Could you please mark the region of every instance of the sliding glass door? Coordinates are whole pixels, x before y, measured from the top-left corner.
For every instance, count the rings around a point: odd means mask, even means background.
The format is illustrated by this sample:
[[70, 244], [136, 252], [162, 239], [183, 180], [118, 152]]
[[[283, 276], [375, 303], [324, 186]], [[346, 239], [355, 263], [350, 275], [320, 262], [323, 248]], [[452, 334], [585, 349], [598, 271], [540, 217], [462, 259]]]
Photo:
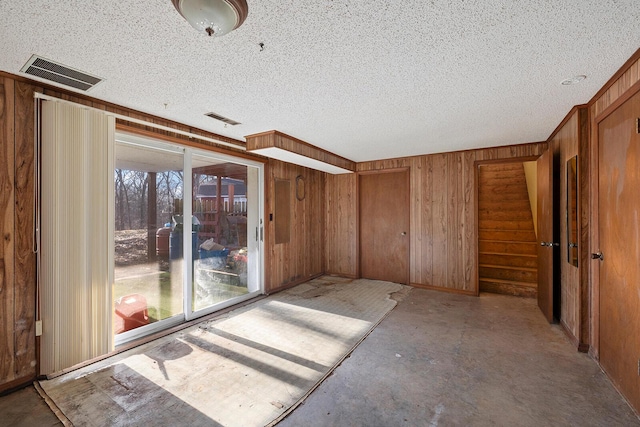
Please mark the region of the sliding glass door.
[[128, 134], [118, 134], [116, 138], [114, 179], [115, 187], [115, 242], [114, 329], [116, 345], [206, 314], [260, 294], [262, 290], [261, 253], [262, 165], [219, 154], [177, 146]]
[[[136, 338], [146, 330], [154, 330], [183, 321], [183, 262], [182, 241], [177, 239], [178, 227], [175, 222], [182, 211], [182, 201], [184, 193], [184, 150], [179, 147], [150, 143], [134, 137], [123, 138], [118, 134], [115, 150], [114, 193], [115, 201], [115, 263], [113, 295], [114, 301], [114, 331], [116, 335], [116, 342]], [[141, 331], [136, 329], [150, 325]]]
[[258, 188], [258, 168], [239, 163], [231, 159], [213, 155], [208, 153], [199, 152], [192, 155], [192, 194], [193, 228], [197, 234], [197, 252], [193, 252], [193, 288], [192, 309], [196, 314], [224, 304], [228, 301], [259, 291], [258, 250], [259, 239], [255, 232], [258, 228], [259, 205]]

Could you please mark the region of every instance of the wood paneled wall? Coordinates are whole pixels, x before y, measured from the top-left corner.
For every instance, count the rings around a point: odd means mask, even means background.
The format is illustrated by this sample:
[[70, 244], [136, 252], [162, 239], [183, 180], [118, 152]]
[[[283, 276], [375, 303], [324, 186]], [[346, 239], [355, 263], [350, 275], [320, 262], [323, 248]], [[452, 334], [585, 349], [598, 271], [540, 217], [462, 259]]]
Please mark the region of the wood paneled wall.
[[[403, 158], [361, 163], [357, 166], [359, 172], [403, 168], [410, 168], [410, 192], [411, 196], [410, 211], [410, 280], [412, 285], [474, 295], [478, 292], [476, 205], [475, 194], [475, 167], [477, 161], [539, 156], [547, 147], [547, 143], [533, 143], [523, 145]], [[340, 262], [339, 270], [327, 265], [327, 271], [334, 271], [351, 275], [358, 273], [358, 256], [357, 245], [353, 245], [358, 213], [355, 199], [357, 179], [350, 177], [328, 178], [327, 191], [331, 207], [326, 219], [326, 235], [332, 242], [325, 247], [326, 259]]]
[[14, 130], [13, 125], [14, 109], [14, 81], [3, 78], [0, 82], [0, 136], [2, 143], [0, 150], [0, 211], [3, 240], [0, 250], [0, 381], [10, 381], [15, 379], [15, 338], [14, 296], [15, 290], [14, 267], [14, 179], [15, 175], [14, 162]]
[[325, 222], [324, 250], [325, 254], [325, 264], [324, 269], [326, 273], [355, 278], [359, 276], [357, 244], [359, 239], [357, 215], [353, 214], [358, 210], [357, 186], [358, 180], [356, 174], [326, 175], [324, 206]]
[[36, 258], [33, 252], [33, 233], [34, 215], [33, 211], [34, 191], [33, 181], [34, 169], [33, 143], [34, 139], [34, 109], [33, 92], [41, 88], [32, 84], [16, 82], [15, 97], [15, 201], [15, 245], [14, 260], [16, 296], [22, 296], [15, 299], [16, 336], [15, 337], [17, 378], [30, 376], [37, 364], [38, 356], [34, 344], [35, 328], [34, 315], [36, 300], [34, 291], [36, 279]]
[[[298, 284], [320, 275], [324, 272], [324, 216], [325, 178], [324, 173], [299, 166], [271, 159], [268, 164], [267, 174], [266, 213], [266, 233], [265, 248], [267, 252], [266, 291], [271, 292]], [[290, 220], [291, 228], [289, 241], [285, 243], [275, 243], [275, 221], [270, 221], [270, 214], [276, 214], [275, 201], [275, 179], [289, 181], [291, 186], [290, 199]], [[297, 176], [302, 176], [305, 183], [305, 196], [303, 200], [297, 200], [296, 195], [296, 180]]]
[[[584, 256], [588, 251], [588, 241], [585, 233], [580, 232], [578, 248], [579, 252], [578, 268], [569, 263], [567, 256], [568, 239], [567, 232], [567, 161], [578, 154], [578, 183], [588, 182], [588, 170], [583, 167], [589, 163], [588, 158], [584, 158], [584, 152], [588, 143], [588, 130], [587, 126], [588, 110], [586, 106], [581, 106], [573, 109], [558, 129], [548, 141], [550, 148], [558, 159], [559, 168], [558, 175], [560, 179], [560, 193], [555, 200], [559, 203], [558, 218], [560, 225], [560, 242], [561, 312], [560, 321], [574, 344], [583, 350], [588, 344], [588, 337], [583, 332], [583, 327], [588, 328], [588, 293], [585, 288], [588, 284], [588, 278], [584, 272], [587, 268], [588, 258]], [[578, 197], [581, 202], [579, 210], [581, 214], [587, 202], [588, 194], [579, 188]], [[580, 216], [578, 220], [579, 230], [584, 230], [587, 225]]]
[[0, 174], [2, 197], [0, 197], [1, 233], [3, 241], [0, 257], [1, 274], [0, 291], [0, 381], [0, 391], [7, 389], [33, 379], [36, 375], [38, 362], [35, 331], [36, 260], [33, 251], [33, 174], [34, 109], [33, 92], [42, 88], [24, 82], [18, 82], [8, 77], [0, 76]]
[[[0, 72], [0, 184], [3, 193], [0, 197], [0, 212], [3, 241], [0, 250], [0, 392], [33, 379], [37, 373], [37, 344], [34, 331], [36, 283], [35, 257], [32, 251], [33, 157], [33, 93], [37, 91], [104, 110], [236, 144], [241, 142], [95, 99], [49, 87], [40, 87], [38, 83]], [[368, 162], [357, 165], [359, 171], [409, 167], [411, 171], [411, 205], [410, 279], [413, 285], [469, 294], [477, 294], [477, 242], [474, 168], [476, 161], [538, 156], [547, 148], [546, 142], [514, 146]], [[357, 194], [357, 178], [355, 174], [330, 176], [278, 161], [270, 161], [267, 172], [267, 197], [265, 229], [268, 291], [273, 291], [307, 279], [324, 271], [354, 277], [358, 275]], [[575, 305], [565, 307], [567, 329], [580, 336], [580, 342], [588, 335], [594, 357], [598, 357], [598, 265], [588, 260], [589, 253], [598, 246], [597, 228], [588, 225], [597, 223], [597, 147], [597, 117], [616, 107], [621, 98], [640, 83], [640, 51], [638, 51], [599, 93], [590, 101], [587, 122], [584, 114], [578, 121], [580, 127], [589, 126], [592, 136], [588, 143], [578, 146], [580, 183], [581, 238], [579, 292], [592, 298], [581, 298], [580, 314], [576, 314], [575, 297], [569, 298]], [[306, 177], [307, 194], [304, 201], [293, 200], [291, 243], [276, 245], [268, 241], [272, 237], [268, 215], [273, 208], [272, 190], [274, 177], [294, 180], [300, 174]], [[140, 131], [182, 143], [258, 159], [243, 152], [206, 143], [195, 143], [184, 136], [139, 125], [129, 124]], [[589, 311], [584, 306], [590, 302], [593, 315], [589, 323]]]
[[[241, 141], [214, 134], [174, 122], [80, 95], [37, 84], [30, 80], [0, 72], [0, 192], [0, 234], [3, 238], [0, 248], [0, 392], [32, 381], [38, 374], [38, 342], [35, 336], [36, 298], [36, 258], [33, 252], [34, 150], [34, 93], [38, 92], [107, 111], [243, 146]], [[145, 134], [190, 146], [208, 149], [260, 161], [266, 159], [245, 152], [203, 141], [197, 142], [179, 134], [127, 122], [129, 128]], [[322, 244], [320, 237], [322, 215], [315, 225], [311, 226], [315, 234], [308, 244], [320, 248]], [[314, 271], [322, 267], [322, 257], [314, 259]], [[294, 223], [294, 232], [300, 233], [306, 223]], [[322, 197], [324, 191], [322, 187], [316, 193], [316, 198]], [[294, 221], [305, 221], [307, 217], [298, 215]], [[268, 252], [265, 261], [270, 264]]]

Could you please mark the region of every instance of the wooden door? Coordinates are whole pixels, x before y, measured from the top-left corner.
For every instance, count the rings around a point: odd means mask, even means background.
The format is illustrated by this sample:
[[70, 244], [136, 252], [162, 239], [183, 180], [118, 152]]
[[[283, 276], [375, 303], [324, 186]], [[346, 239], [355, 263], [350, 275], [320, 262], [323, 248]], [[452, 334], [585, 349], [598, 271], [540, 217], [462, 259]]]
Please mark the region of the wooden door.
[[640, 93], [637, 93], [599, 124], [599, 238], [602, 260], [593, 262], [600, 262], [599, 284], [600, 312], [600, 347], [599, 352], [601, 365], [613, 381], [636, 409], [640, 411], [640, 223], [640, 138], [637, 121], [640, 117]]
[[547, 150], [537, 161], [537, 211], [538, 233], [538, 284], [537, 291], [538, 305], [549, 322], [553, 322], [554, 316], [554, 288], [556, 273], [554, 269], [554, 252], [558, 250], [554, 244], [554, 213], [553, 154], [552, 150]]
[[359, 176], [360, 226], [360, 260], [361, 276], [365, 278], [390, 281], [398, 283], [409, 284], [409, 173], [407, 169], [402, 171], [384, 172], [372, 174], [363, 174]]

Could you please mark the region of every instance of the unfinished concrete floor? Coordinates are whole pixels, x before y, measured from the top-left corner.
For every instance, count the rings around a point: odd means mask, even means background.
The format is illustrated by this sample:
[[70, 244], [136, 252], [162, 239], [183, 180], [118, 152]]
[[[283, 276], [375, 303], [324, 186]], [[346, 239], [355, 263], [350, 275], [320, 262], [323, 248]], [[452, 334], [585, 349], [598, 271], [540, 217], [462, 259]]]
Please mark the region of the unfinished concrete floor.
[[49, 408], [33, 386], [30, 386], [0, 398], [0, 426], [33, 427], [50, 427], [63, 425]]
[[[342, 365], [278, 426], [492, 426], [496, 425], [523, 426], [640, 426], [640, 421], [591, 358], [574, 350], [558, 326], [546, 323], [534, 300], [489, 294], [477, 298], [413, 289]], [[32, 387], [0, 399], [0, 425], [24, 426], [59, 425]]]
[[640, 421], [592, 359], [573, 348], [558, 325], [549, 325], [537, 307], [535, 300], [484, 293], [478, 298], [414, 289], [368, 337], [303, 404], [278, 426], [516, 426], [640, 426]]

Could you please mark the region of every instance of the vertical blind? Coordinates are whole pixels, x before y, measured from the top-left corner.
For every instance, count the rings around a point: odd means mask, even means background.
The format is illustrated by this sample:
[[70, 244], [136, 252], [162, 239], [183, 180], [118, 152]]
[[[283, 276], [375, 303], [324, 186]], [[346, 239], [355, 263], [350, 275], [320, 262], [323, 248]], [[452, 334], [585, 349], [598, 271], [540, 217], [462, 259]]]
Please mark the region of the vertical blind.
[[41, 374], [48, 375], [110, 352], [113, 348], [112, 301], [113, 267], [113, 219], [115, 118], [101, 112], [62, 102], [43, 101], [41, 105], [41, 239], [39, 256], [40, 270], [40, 306], [43, 331], [41, 339]]

